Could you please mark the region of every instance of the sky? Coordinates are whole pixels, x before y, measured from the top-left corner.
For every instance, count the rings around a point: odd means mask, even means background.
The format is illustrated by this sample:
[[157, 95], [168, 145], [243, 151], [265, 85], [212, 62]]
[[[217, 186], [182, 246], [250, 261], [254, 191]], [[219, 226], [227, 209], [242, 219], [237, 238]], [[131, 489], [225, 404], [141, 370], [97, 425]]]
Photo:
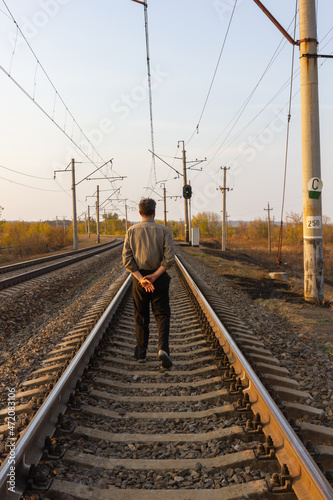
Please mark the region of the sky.
[[[22, 2], [0, 0], [0, 203], [3, 219], [33, 221], [72, 217], [71, 159], [75, 159], [75, 177], [78, 215], [82, 220], [89, 209], [94, 215], [97, 186], [99, 186], [101, 210], [124, 216], [126, 199], [129, 221], [139, 220], [137, 205], [142, 197], [153, 196], [157, 202], [156, 218], [163, 219], [162, 186], [166, 187], [168, 219], [184, 220], [182, 148], [184, 140], [188, 168], [187, 177], [192, 186], [191, 213], [216, 212], [221, 216], [223, 171], [220, 167], [227, 167], [227, 212], [231, 220], [250, 220], [267, 217], [267, 203], [272, 207], [271, 217], [280, 221], [286, 148], [286, 137], [292, 55], [292, 47], [252, 0], [233, 0], [148, 0], [148, 15], [155, 163], [152, 159], [144, 9], [142, 5], [131, 0], [26, 0]], [[333, 218], [333, 143], [332, 139], [333, 99], [332, 91], [333, 63], [332, 59], [318, 59], [323, 214]], [[299, 54], [296, 46], [294, 60], [293, 97], [292, 101], [284, 215], [302, 212], [302, 177]], [[318, 54], [333, 53], [333, 1], [317, 0]], [[295, 2], [288, 0], [264, 0], [265, 5], [292, 36]], [[17, 30], [13, 17], [24, 36]], [[300, 36], [297, 22], [296, 39]]]

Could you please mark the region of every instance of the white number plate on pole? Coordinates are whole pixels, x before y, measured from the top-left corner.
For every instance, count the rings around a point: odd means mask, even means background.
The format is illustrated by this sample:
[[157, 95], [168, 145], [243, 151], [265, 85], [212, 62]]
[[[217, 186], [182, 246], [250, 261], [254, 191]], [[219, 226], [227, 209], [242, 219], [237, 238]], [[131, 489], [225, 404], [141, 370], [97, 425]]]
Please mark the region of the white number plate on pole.
[[320, 229], [322, 226], [322, 217], [320, 216], [315, 216], [311, 217], [307, 217], [307, 228], [312, 229]]

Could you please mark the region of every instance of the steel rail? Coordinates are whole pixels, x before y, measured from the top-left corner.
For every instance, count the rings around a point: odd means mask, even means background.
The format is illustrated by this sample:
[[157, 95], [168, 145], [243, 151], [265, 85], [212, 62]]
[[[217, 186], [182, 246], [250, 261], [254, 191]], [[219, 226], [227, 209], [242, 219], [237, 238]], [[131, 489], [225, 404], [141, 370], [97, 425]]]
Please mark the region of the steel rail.
[[17, 275], [10, 277], [6, 279], [0, 280], [0, 290], [4, 289], [34, 278], [48, 273], [53, 271], [67, 266], [85, 259], [95, 255], [115, 248], [123, 243], [123, 241], [119, 241], [114, 244], [107, 247], [99, 248], [89, 252], [83, 254], [70, 256], [70, 258], [44, 267], [39, 268]]
[[[265, 434], [272, 436], [276, 451], [276, 455], [281, 464], [287, 464], [292, 478], [292, 487], [300, 500], [333, 500], [333, 490], [279, 410], [261, 382], [201, 292], [180, 260], [176, 257], [176, 262], [194, 296], [204, 311], [217, 337], [237, 375], [241, 380], [245, 391], [249, 394], [252, 411], [260, 413]], [[100, 340], [130, 285], [131, 275], [126, 280], [89, 335], [82, 346], [28, 426], [18, 441], [15, 450], [16, 484], [16, 494], [8, 493], [7, 482], [11, 464], [8, 457], [0, 469], [0, 498], [4, 500], [17, 500], [26, 487], [25, 483], [31, 463], [38, 464], [44, 445], [45, 437], [53, 434], [58, 414], [64, 412], [68, 398]]]
[[69, 396], [75, 387], [77, 381], [81, 376], [88, 363], [88, 362], [104, 333], [130, 285], [131, 281], [131, 275], [129, 275], [77, 353], [24, 432], [17, 442], [15, 449], [15, 493], [8, 492], [7, 483], [11, 465], [9, 456], [0, 468], [0, 496], [1, 500], [14, 500], [19, 499], [26, 487], [26, 481], [31, 464], [37, 464], [41, 456], [46, 436], [52, 436], [56, 425], [59, 413], [64, 413]]
[[7, 265], [0, 267], [0, 274], [4, 274], [8, 272], [14, 271], [21, 268], [30, 267], [34, 265], [42, 264], [49, 261], [56, 260], [73, 255], [75, 255], [86, 252], [93, 251], [97, 249], [102, 249], [106, 246], [118, 241], [117, 238], [109, 242], [98, 245], [77, 250], [70, 251], [52, 255], [30, 260]]
[[193, 294], [205, 313], [207, 318], [236, 373], [245, 388], [244, 392], [248, 392], [251, 404], [251, 409], [256, 413], [260, 413], [264, 433], [271, 436], [276, 450], [276, 455], [281, 465], [287, 464], [292, 481], [293, 490], [300, 500], [333, 500], [333, 490], [330, 485], [290, 426], [258, 377], [210, 305], [177, 256], [176, 261]]

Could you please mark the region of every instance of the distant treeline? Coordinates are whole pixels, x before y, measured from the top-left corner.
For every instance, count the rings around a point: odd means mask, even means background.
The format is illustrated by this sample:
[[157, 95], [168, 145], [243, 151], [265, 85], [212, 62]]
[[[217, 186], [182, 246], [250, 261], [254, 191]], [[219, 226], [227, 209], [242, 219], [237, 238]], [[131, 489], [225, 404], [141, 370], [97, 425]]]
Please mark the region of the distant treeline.
[[52, 226], [48, 223], [44, 222], [10, 222], [0, 221], [0, 246], [2, 255], [7, 253], [22, 258], [30, 255], [41, 254], [67, 246], [72, 242], [72, 226], [58, 227]]
[[[242, 221], [238, 221], [237, 226], [233, 221], [233, 225], [227, 226], [227, 232], [228, 240], [237, 239], [256, 241], [268, 240], [268, 223], [267, 219], [261, 218], [257, 218], [253, 221], [248, 222]], [[213, 212], [203, 212], [192, 218], [192, 227], [199, 227], [201, 238], [221, 238], [221, 220], [219, 215]], [[302, 214], [291, 212], [286, 215], [286, 217], [282, 227], [284, 243], [288, 245], [297, 245], [302, 244], [303, 238], [303, 219]], [[323, 233], [324, 243], [333, 243], [333, 226], [329, 217], [323, 216]], [[275, 223], [271, 221], [270, 226], [271, 239], [272, 243], [278, 243], [280, 228], [280, 223]]]
[[[2, 255], [6, 253], [23, 258], [30, 255], [46, 253], [70, 245], [73, 240], [73, 229], [69, 221], [26, 222], [8, 222], [0, 220], [0, 250]], [[227, 235], [229, 241], [242, 239], [256, 242], [268, 239], [268, 224], [266, 219], [258, 218], [250, 222], [239, 221], [237, 225], [227, 227]], [[221, 238], [221, 220], [218, 214], [211, 212], [202, 212], [192, 218], [191, 226], [200, 228], [200, 238], [212, 238], [217, 239]], [[286, 217], [283, 227], [283, 239], [285, 244], [292, 245], [301, 245], [303, 236], [303, 228], [302, 215], [291, 212]], [[115, 213], [113, 214], [102, 215], [100, 223], [100, 235], [126, 235], [126, 220], [121, 218]], [[175, 239], [184, 239], [184, 221], [167, 221], [167, 225]], [[88, 221], [78, 221], [78, 234], [96, 234], [96, 220], [92, 218]], [[323, 229], [324, 243], [333, 243], [333, 226], [329, 218], [324, 215], [323, 220]], [[273, 244], [278, 241], [280, 227], [275, 223], [271, 223], [271, 240]], [[160, 224], [164, 222], [157, 220]], [[128, 227], [132, 224], [128, 222]]]

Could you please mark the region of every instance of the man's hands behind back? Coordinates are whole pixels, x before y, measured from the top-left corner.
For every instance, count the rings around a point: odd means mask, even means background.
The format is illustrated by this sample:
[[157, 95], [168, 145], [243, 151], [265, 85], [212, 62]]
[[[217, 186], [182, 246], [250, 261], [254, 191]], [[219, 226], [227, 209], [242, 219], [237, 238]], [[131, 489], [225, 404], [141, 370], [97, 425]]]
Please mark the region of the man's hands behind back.
[[146, 276], [139, 281], [140, 285], [144, 288], [146, 292], [153, 292], [155, 288], [151, 281], [148, 278], [150, 277]]

